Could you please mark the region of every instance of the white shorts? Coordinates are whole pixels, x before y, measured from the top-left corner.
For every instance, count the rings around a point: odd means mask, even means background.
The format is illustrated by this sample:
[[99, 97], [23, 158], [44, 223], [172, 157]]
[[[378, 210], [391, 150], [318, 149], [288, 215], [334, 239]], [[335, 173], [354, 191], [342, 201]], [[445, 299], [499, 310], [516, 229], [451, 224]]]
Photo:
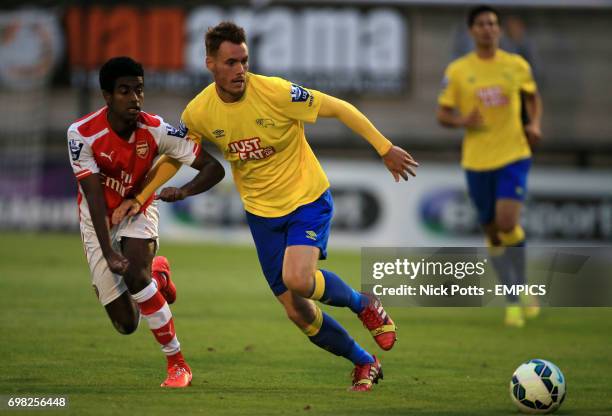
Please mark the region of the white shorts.
[[[92, 284], [99, 300], [103, 306], [107, 305], [123, 294], [128, 289], [122, 276], [111, 272], [104, 257], [91, 220], [87, 202], [83, 199], [80, 208], [80, 228], [86, 257], [90, 268]], [[120, 242], [123, 237], [146, 239], [153, 239], [158, 247], [158, 221], [159, 217], [156, 200], [144, 212], [133, 217], [124, 219], [119, 225], [113, 227], [110, 231], [111, 242], [113, 247], [117, 252], [121, 252]]]

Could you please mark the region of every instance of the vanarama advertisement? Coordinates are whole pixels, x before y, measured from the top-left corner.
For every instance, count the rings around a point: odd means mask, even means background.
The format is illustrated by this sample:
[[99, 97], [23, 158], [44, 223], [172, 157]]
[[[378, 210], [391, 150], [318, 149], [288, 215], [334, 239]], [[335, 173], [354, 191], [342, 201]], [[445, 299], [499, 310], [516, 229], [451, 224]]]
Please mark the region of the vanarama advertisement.
[[[413, 246], [422, 245], [439, 246], [484, 245], [475, 212], [465, 190], [463, 174], [459, 167], [439, 164], [428, 164], [419, 168], [418, 177], [396, 184], [381, 163], [322, 160], [322, 164], [331, 182], [335, 208], [330, 244], [345, 247], [380, 246]], [[529, 193], [522, 221], [531, 242], [551, 243], [566, 242], [589, 243], [609, 243], [612, 239], [612, 192], [606, 179], [610, 175], [600, 171], [581, 171], [566, 169], [536, 169], [530, 174]], [[161, 204], [161, 229], [165, 237], [249, 242], [250, 238], [241, 201], [229, 177], [207, 194], [171, 204]], [[172, 183], [181, 184], [188, 180], [194, 172], [184, 167]]]

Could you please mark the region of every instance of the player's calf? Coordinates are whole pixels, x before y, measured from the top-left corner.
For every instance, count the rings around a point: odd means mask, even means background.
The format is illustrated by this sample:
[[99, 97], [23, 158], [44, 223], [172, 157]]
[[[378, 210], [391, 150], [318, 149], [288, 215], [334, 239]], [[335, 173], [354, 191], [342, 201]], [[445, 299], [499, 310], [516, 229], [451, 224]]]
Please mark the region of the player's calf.
[[138, 327], [140, 319], [140, 314], [129, 293], [125, 291], [117, 298], [105, 306], [105, 309], [115, 329], [121, 334], [128, 335], [136, 331]]
[[314, 278], [314, 286], [309, 298], [332, 306], [349, 307], [353, 312], [357, 314], [361, 313], [368, 300], [364, 295], [358, 292], [349, 286], [337, 275], [330, 271], [321, 269], [315, 271]]

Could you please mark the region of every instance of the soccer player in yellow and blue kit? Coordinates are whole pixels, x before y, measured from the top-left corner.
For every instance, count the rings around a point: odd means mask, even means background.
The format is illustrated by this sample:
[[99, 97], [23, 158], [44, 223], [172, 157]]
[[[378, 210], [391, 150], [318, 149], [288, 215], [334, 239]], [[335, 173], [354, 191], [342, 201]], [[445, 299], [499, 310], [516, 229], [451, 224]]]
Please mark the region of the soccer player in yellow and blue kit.
[[[520, 224], [520, 213], [527, 191], [527, 177], [531, 162], [530, 145], [536, 144], [541, 138], [540, 124], [542, 112], [542, 104], [528, 63], [518, 55], [509, 53], [497, 48], [501, 32], [498, 11], [488, 6], [477, 6], [468, 13], [468, 26], [475, 43], [475, 50], [453, 61], [446, 69], [443, 88], [438, 100], [437, 118], [443, 126], [465, 129], [462, 151], [462, 166], [465, 170], [469, 194], [478, 212], [479, 220], [485, 230], [493, 264], [502, 283], [508, 285], [525, 283], [525, 234]], [[531, 302], [521, 307], [518, 296], [508, 296], [509, 305], [506, 310], [506, 325], [523, 327], [525, 317], [535, 317], [539, 312], [539, 308]], [[525, 104], [528, 121], [524, 126], [521, 119], [521, 92], [525, 98]]]
[[[234, 181], [242, 199], [263, 272], [273, 293], [284, 307], [289, 318], [318, 346], [355, 363], [351, 390], [366, 391], [383, 376], [380, 361], [357, 344], [340, 324], [317, 307], [313, 299], [329, 305], [350, 308], [360, 319], [382, 349], [391, 349], [396, 339], [396, 327], [378, 299], [353, 289], [334, 273], [317, 267], [318, 260], [327, 258], [327, 244], [333, 210], [333, 203], [327, 178], [305, 138], [304, 123], [314, 123], [318, 117], [335, 117], [371, 143], [397, 182], [415, 174], [414, 168], [418, 165], [407, 152], [391, 143], [354, 107], [348, 103], [315, 90], [310, 90], [280, 78], [262, 76], [248, 72], [248, 51], [244, 29], [230, 22], [223, 22], [206, 32], [206, 64], [215, 80], [188, 104], [182, 115], [181, 130], [197, 141], [204, 139], [214, 143], [231, 165]], [[135, 198], [141, 202], [177, 171], [171, 159], [160, 161], [152, 173], [151, 183]], [[175, 200], [183, 199], [181, 188], [164, 188], [166, 195], [175, 192]]]

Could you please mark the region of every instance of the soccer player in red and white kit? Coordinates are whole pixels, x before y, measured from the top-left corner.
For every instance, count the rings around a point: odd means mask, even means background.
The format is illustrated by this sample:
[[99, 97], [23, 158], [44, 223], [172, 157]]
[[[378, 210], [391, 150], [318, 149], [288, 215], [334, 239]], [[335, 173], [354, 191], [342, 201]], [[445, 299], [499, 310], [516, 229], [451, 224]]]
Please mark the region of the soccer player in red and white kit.
[[78, 202], [81, 233], [95, 291], [117, 331], [123, 334], [130, 334], [136, 330], [141, 316], [145, 319], [167, 358], [167, 377], [161, 387], [187, 387], [191, 382], [192, 374], [182, 355], [169, 306], [176, 299], [176, 289], [170, 278], [169, 264], [164, 257], [154, 257], [157, 248], [158, 230], [158, 214], [156, 203], [152, 197], [144, 203], [138, 215], [111, 227], [109, 221], [115, 208], [126, 198], [131, 198], [139, 192], [146, 176], [157, 156], [165, 154], [200, 171], [195, 177], [181, 188], [166, 188], [158, 197], [163, 200], [174, 201], [189, 196], [195, 190], [206, 190], [218, 183], [224, 176], [224, 169], [215, 158], [159, 117], [141, 111], [144, 95], [144, 72], [141, 65], [128, 57], [117, 57], [105, 62], [100, 71], [100, 83], [106, 106], [78, 120], [69, 127], [67, 135], [71, 164], [78, 182]]

